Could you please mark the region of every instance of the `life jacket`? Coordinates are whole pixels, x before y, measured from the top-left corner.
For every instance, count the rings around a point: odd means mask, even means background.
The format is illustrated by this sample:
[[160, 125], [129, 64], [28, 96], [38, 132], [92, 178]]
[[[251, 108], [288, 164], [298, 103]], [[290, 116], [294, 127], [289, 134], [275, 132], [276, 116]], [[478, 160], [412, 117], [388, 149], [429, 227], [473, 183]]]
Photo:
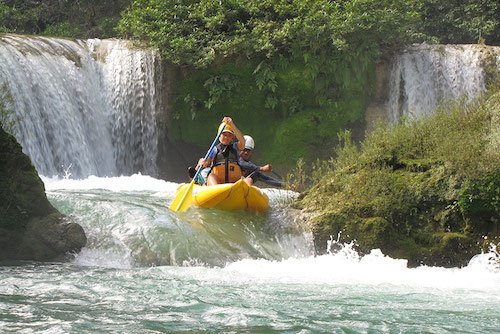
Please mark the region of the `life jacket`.
[[224, 180], [225, 183], [233, 183], [241, 179], [242, 175], [242, 171], [238, 163], [238, 151], [231, 145], [224, 145], [220, 143], [216, 146], [217, 152], [212, 162], [212, 168], [211, 172], [217, 176], [219, 180]]

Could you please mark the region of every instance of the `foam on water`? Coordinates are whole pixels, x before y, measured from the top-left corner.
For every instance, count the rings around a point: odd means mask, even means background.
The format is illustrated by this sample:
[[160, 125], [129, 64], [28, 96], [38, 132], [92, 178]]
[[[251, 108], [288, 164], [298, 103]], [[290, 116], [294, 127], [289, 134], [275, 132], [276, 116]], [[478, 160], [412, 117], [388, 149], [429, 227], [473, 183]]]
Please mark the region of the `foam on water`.
[[179, 185], [178, 183], [170, 182], [154, 178], [147, 175], [141, 175], [140, 173], [129, 176], [111, 177], [99, 177], [92, 175], [84, 179], [75, 179], [41, 176], [43, 182], [47, 191], [64, 190], [80, 190], [103, 189], [116, 192], [125, 191], [164, 191], [174, 193]]
[[500, 327], [500, 274], [498, 250], [492, 247], [489, 253], [475, 256], [465, 268], [407, 268], [406, 260], [389, 258], [376, 249], [364, 257], [355, 252], [353, 245], [342, 245], [332, 239], [326, 247], [331, 253], [314, 257], [310, 234], [300, 228], [300, 220], [295, 221], [291, 212], [276, 199], [281, 194], [274, 190], [268, 192], [272, 204], [268, 213], [260, 214], [193, 208], [181, 213], [173, 213], [168, 207], [174, 196], [176, 184], [137, 174], [129, 177], [89, 178], [78, 180], [45, 178], [48, 198], [62, 212], [70, 215], [83, 226], [89, 242], [72, 263], [56, 264], [26, 263], [0, 267], [0, 327], [11, 332], [75, 332], [82, 333], [107, 332], [131, 332], [144, 333], [175, 332], [296, 333], [301, 332], [358, 333], [399, 332], [444, 332], [493, 333]]
[[[63, 179], [42, 177], [50, 198], [64, 197], [68, 195], [67, 191], [78, 191], [77, 200], [85, 198], [96, 207], [89, 217], [97, 216], [103, 197], [111, 202], [102, 208], [106, 220], [112, 220], [123, 212], [127, 215], [114, 222], [102, 223], [100, 218], [86, 227], [92, 238], [100, 239], [92, 246], [84, 248], [74, 261], [77, 265], [116, 268], [132, 268], [145, 265], [133, 254], [137, 252], [137, 235], [145, 239], [148, 248], [159, 247], [158, 234], [174, 231], [183, 231], [181, 238], [169, 245], [165, 241], [164, 249], [156, 253], [173, 259], [171, 264], [185, 267], [174, 272], [184, 279], [192, 278], [222, 281], [259, 282], [293, 284], [321, 284], [334, 285], [345, 284], [411, 286], [415, 288], [460, 289], [490, 289], [500, 294], [500, 255], [494, 246], [488, 253], [475, 256], [465, 268], [449, 268], [429, 267], [407, 268], [407, 261], [386, 256], [379, 250], [373, 250], [369, 255], [361, 256], [354, 250], [353, 244], [340, 245], [333, 240], [325, 247], [336, 250], [321, 256], [314, 256], [309, 233], [288, 233], [286, 229], [295, 224], [279, 205], [284, 195], [280, 191], [273, 189], [266, 190], [272, 204], [269, 217], [192, 208], [184, 213], [173, 213], [167, 208], [179, 184], [156, 179], [145, 175], [136, 174], [131, 176], [111, 177], [99, 177], [91, 176], [83, 180]], [[238, 248], [237, 242], [244, 244], [253, 251], [246, 255], [242, 253], [222, 258], [225, 264], [213, 266], [205, 259], [196, 257], [192, 250], [187, 252], [193, 256], [182, 257], [182, 243], [186, 235], [191, 238], [200, 233], [204, 236], [191, 247], [204, 247], [208, 239], [222, 243], [219, 247]], [[277, 234], [268, 238], [256, 237], [256, 226], [275, 224], [267, 232]], [[270, 242], [282, 252], [277, 258], [266, 258]], [[161, 266], [161, 261], [156, 264], [156, 270], [170, 272], [172, 267]], [[154, 213], [144, 209], [149, 206], [154, 207]], [[286, 196], [294, 197], [294, 193], [286, 192]], [[162, 207], [155, 207], [159, 202]], [[211, 239], [215, 234], [219, 237]]]
[[344, 245], [338, 253], [306, 258], [291, 258], [280, 261], [258, 260], [246, 259], [229, 264], [223, 269], [228, 273], [250, 280], [260, 280], [273, 281], [281, 283], [308, 284], [323, 284], [336, 285], [343, 284], [411, 286], [419, 288], [458, 289], [491, 289], [500, 294], [500, 257], [496, 249], [492, 249], [489, 253], [481, 254], [474, 257], [465, 268], [447, 268], [422, 266], [415, 268], [408, 268], [406, 260], [394, 259], [384, 255], [380, 250], [373, 250], [370, 254], [363, 256], [358, 255], [350, 245]]

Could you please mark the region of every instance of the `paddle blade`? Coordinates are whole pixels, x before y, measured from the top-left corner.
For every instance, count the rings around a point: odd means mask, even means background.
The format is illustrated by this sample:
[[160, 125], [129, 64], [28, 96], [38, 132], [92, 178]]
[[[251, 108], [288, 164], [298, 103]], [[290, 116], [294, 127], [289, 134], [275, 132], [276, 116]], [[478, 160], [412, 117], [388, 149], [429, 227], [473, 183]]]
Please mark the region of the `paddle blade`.
[[170, 209], [173, 211], [183, 211], [187, 210], [190, 205], [192, 201], [192, 195], [193, 191], [194, 179], [193, 180], [185, 190], [179, 192], [172, 203], [171, 202]]

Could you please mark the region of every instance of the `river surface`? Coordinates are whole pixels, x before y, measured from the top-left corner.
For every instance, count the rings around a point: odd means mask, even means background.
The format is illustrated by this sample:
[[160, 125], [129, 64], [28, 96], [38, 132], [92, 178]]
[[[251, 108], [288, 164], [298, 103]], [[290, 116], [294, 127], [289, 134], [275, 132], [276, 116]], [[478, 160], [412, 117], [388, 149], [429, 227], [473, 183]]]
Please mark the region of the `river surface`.
[[349, 245], [337, 245], [335, 253], [314, 257], [310, 233], [285, 205], [297, 194], [284, 191], [266, 190], [272, 206], [268, 213], [260, 214], [191, 208], [181, 213], [171, 212], [168, 207], [179, 185], [140, 175], [126, 177], [104, 178], [92, 177], [82, 180], [43, 178], [49, 200], [62, 212], [69, 215], [84, 228], [88, 238], [88, 245], [68, 263], [4, 262], [0, 267], [0, 333], [155, 333], [172, 332], [247, 333], [500, 333], [500, 277], [499, 256], [496, 250], [474, 257], [467, 267], [449, 269], [432, 267], [406, 268], [406, 261], [387, 257], [377, 250], [361, 258]]

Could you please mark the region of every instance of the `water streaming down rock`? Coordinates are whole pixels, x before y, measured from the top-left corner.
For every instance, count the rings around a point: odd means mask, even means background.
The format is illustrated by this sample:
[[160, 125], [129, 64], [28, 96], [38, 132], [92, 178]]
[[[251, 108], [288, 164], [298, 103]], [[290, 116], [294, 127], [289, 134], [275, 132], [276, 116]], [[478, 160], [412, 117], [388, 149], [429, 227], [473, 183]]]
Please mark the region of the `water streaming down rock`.
[[396, 122], [403, 116], [412, 115], [418, 117], [429, 114], [441, 103], [465, 96], [470, 97], [478, 97], [486, 88], [486, 63], [492, 59], [500, 57], [500, 48], [477, 45], [429, 45], [421, 44], [410, 47], [392, 61], [392, 67], [390, 75], [390, 89], [387, 107], [387, 117], [389, 121]]
[[86, 41], [93, 55], [97, 55], [97, 59], [104, 59], [103, 68], [104, 81], [107, 87], [107, 95], [111, 101], [112, 107], [111, 130], [112, 138], [115, 148], [115, 159], [120, 173], [131, 174], [135, 172], [142, 172], [153, 176], [157, 175], [156, 159], [158, 152], [158, 127], [157, 123], [162, 109], [161, 89], [162, 77], [161, 62], [155, 51], [132, 48], [130, 42], [124, 41], [94, 39]]
[[90, 175], [107, 176], [140, 172], [152, 175], [157, 175], [158, 130], [156, 125], [161, 107], [161, 70], [159, 58], [154, 51], [134, 49], [129, 42], [114, 40], [98, 40], [76, 41], [52, 38], [5, 35], [0, 38], [0, 84], [7, 83], [9, 92], [13, 98], [15, 115], [10, 115], [11, 119], [19, 119], [15, 123], [14, 134], [32, 160], [39, 173], [46, 175], [63, 175], [69, 171], [73, 177], [81, 178]]

